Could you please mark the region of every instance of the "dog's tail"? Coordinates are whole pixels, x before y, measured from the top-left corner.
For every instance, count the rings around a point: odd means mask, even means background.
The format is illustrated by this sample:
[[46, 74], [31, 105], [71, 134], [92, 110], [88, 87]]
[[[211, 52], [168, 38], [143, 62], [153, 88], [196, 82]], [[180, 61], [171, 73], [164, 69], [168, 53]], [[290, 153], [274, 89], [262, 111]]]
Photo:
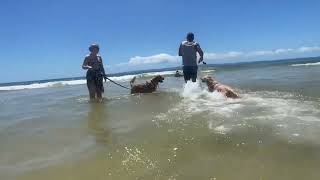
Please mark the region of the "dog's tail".
[[133, 86], [136, 79], [136, 76], [134, 76], [132, 80], [131, 79], [130, 83], [131, 88]]

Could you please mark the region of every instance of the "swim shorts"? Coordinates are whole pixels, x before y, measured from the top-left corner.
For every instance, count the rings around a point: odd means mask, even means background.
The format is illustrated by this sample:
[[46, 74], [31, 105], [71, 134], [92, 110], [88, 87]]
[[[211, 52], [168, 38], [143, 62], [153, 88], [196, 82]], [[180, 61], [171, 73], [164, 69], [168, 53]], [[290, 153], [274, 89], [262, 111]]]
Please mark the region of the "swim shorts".
[[197, 73], [198, 67], [196, 66], [184, 66], [183, 69], [184, 78], [186, 82], [190, 80], [191, 78], [192, 80], [192, 82], [196, 82], [197, 77]]

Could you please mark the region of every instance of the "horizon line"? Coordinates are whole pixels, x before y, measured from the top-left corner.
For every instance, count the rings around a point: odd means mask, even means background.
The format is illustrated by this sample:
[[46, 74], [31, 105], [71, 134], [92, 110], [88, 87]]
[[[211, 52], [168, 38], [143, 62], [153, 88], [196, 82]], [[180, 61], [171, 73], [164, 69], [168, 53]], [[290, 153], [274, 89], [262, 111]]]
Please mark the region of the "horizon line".
[[[204, 65], [202, 64], [197, 66], [201, 66], [201, 67], [205, 66], [224, 65], [228, 65], [245, 64], [256, 63], [261, 62], [259, 63], [266, 62], [284, 61], [288, 61], [293, 60], [291, 61], [298, 60], [309, 59], [320, 58], [320, 56], [309, 56], [305, 57], [301, 57], [285, 59], [264, 60], [248, 61], [229, 62], [225, 63], [212, 63]], [[127, 75], [131, 75], [137, 72], [143, 72], [141, 73], [150, 72], [156, 72], [160, 70], [167, 69], [181, 69], [182, 65], [178, 66], [176, 66], [160, 68], [146, 69], [135, 70], [129, 71], [125, 71], [114, 73], [106, 74], [112, 77], [116, 75], [122, 75], [120, 74]], [[0, 85], [7, 85], [17, 83], [39, 82], [44, 81], [64, 80], [79, 79], [85, 78], [85, 76], [76, 76], [72, 77], [52, 78], [46, 79], [30, 80], [20, 81], [4, 82], [0, 82]]]

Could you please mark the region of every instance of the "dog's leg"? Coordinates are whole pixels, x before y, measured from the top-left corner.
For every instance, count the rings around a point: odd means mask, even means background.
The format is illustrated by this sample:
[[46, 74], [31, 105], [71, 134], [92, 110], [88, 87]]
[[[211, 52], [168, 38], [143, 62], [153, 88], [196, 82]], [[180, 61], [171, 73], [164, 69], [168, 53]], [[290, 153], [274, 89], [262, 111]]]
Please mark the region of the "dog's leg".
[[131, 79], [130, 84], [131, 88], [132, 88], [136, 79], [136, 76], [134, 76], [132, 80]]
[[226, 95], [227, 97], [234, 98], [235, 99], [240, 97], [237, 93], [230, 89], [228, 89]]

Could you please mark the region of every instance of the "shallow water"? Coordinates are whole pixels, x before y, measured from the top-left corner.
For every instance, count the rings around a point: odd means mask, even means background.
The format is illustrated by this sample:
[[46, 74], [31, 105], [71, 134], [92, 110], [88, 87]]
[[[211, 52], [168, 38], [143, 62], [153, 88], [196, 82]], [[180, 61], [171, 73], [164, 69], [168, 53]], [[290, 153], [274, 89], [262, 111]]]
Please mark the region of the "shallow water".
[[[183, 79], [167, 76], [164, 83], [160, 85], [159, 91], [153, 94], [137, 95], [129, 95], [127, 91], [108, 83], [105, 86], [107, 100], [103, 103], [88, 103], [86, 85], [63, 86], [52, 88], [0, 92], [0, 107], [0, 179], [34, 180], [39, 179], [146, 179], [217, 179], [241, 179], [245, 180], [258, 179], [320, 179], [320, 155], [320, 90], [320, 66], [297, 66], [283, 65], [252, 68], [236, 68], [212, 71], [204, 70], [200, 75], [213, 75], [220, 81], [233, 87], [241, 94], [242, 98], [237, 100], [227, 99], [217, 92], [207, 93], [205, 83], [189, 83], [184, 85]], [[148, 78], [142, 77], [138, 81], [143, 82]], [[127, 80], [123, 82], [124, 86], [128, 84]]]

